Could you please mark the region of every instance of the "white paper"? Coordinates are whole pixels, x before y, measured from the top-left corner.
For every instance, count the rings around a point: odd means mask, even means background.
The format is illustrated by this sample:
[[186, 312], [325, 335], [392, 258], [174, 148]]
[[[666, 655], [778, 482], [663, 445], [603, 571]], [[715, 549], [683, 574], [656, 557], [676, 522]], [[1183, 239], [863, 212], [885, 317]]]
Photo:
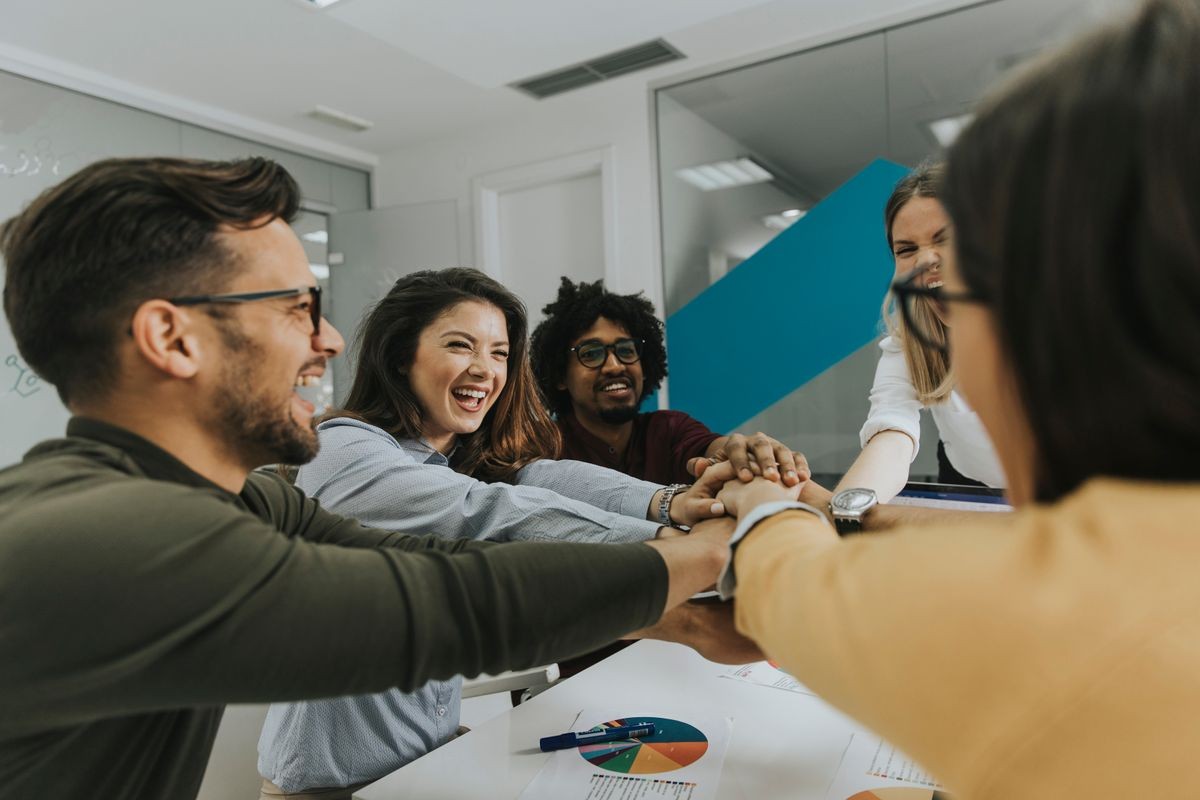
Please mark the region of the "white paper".
[[877, 737], [865, 734], [855, 734], [851, 738], [833, 781], [826, 795], [826, 800], [928, 800], [934, 796], [934, 791], [944, 789], [943, 785], [913, 761], [895, 748]]
[[[581, 732], [602, 724], [609, 728], [619, 721], [629, 725], [644, 721], [658, 721], [659, 731], [653, 736], [556, 751], [520, 796], [520, 800], [673, 800], [714, 800], [732, 729], [732, 719], [719, 715], [660, 709], [641, 709], [644, 713], [630, 717], [627, 710], [617, 710], [626, 716], [614, 717], [592, 710], [582, 711], [574, 731]], [[564, 731], [549, 731], [548, 736]]]
[[725, 673], [722, 677], [797, 693], [817, 696], [813, 692], [786, 672], [766, 661], [760, 661], [734, 668]]

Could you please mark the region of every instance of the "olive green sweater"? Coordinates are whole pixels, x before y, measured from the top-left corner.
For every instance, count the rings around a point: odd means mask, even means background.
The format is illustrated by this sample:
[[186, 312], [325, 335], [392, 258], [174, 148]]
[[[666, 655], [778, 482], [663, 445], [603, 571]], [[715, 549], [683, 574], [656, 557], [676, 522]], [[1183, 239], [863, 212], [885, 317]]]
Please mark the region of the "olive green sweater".
[[225, 703], [277, 701], [414, 688], [431, 679], [525, 667], [586, 651], [657, 619], [665, 602], [668, 575], [660, 555], [644, 545], [489, 544], [387, 533], [331, 514], [293, 487], [272, 475], [254, 473], [238, 496], [223, 490], [149, 442], [118, 428], [78, 417], [69, 424], [66, 438], [35, 446], [20, 465], [0, 471], [0, 798], [188, 798], [196, 795]]

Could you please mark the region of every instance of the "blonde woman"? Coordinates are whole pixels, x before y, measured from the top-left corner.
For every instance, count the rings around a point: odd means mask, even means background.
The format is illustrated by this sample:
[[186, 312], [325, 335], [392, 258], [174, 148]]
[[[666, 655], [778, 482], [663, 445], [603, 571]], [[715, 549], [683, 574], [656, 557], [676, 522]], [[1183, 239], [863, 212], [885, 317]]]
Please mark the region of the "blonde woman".
[[[888, 333], [879, 344], [882, 351], [870, 395], [871, 408], [860, 434], [863, 450], [839, 484], [839, 488], [872, 488], [881, 502], [892, 499], [903, 487], [920, 445], [920, 410], [927, 407], [939, 431], [939, 482], [1004, 487], [1006, 482], [991, 443], [977, 415], [956, 390], [948, 355], [910, 336], [890, 291], [882, 310]], [[900, 181], [886, 204], [884, 213], [886, 236], [894, 258], [897, 278], [915, 274], [921, 286], [940, 287], [943, 267], [952, 256], [952, 225], [937, 195], [943, 167], [936, 163], [923, 165]], [[917, 297], [909, 310], [945, 342], [944, 313], [932, 300]]]

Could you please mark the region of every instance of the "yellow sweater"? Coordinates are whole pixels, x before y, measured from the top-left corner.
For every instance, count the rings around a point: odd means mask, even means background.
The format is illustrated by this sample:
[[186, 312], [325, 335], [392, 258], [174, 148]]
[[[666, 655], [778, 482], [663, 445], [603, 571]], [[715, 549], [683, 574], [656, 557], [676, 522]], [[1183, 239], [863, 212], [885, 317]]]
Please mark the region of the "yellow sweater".
[[809, 687], [914, 757], [947, 784], [960, 800], [1067, 800], [1071, 798], [1200, 798], [1200, 774], [1193, 768], [1200, 754], [1200, 486], [1143, 484], [1097, 478], [1060, 502], [947, 528], [906, 529], [839, 540], [830, 527], [806, 512], [788, 511], [762, 521], [736, 549], [737, 626]]

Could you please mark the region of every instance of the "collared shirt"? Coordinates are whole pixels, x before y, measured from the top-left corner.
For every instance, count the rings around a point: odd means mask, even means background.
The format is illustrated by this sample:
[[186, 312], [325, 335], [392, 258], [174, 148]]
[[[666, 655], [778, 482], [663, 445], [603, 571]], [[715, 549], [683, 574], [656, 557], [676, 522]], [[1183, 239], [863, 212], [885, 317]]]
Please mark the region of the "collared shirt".
[[[102, 797], [106, 800], [186, 799], [196, 795], [225, 703], [270, 701], [414, 687], [464, 670], [498, 672], [521, 663], [540, 663], [598, 645], [657, 619], [666, 596], [667, 570], [659, 554], [643, 545], [521, 544], [501, 546], [377, 531], [328, 512], [276, 476], [254, 472], [238, 495], [225, 491], [158, 447], [125, 430], [91, 420], [74, 419], [65, 438], [39, 444], [17, 465], [0, 472], [0, 793], [10, 797]], [[607, 595], [605, 604], [565, 603], [562, 599]]]
[[[350, 418], [335, 418], [318, 426], [321, 448], [316, 460], [300, 469], [296, 484], [331, 510], [356, 518], [367, 525], [392, 530], [418, 530], [449, 539], [469, 539], [631, 542], [653, 538], [659, 525], [646, 519], [652, 496], [663, 487], [582, 462], [541, 460], [519, 471], [514, 484], [485, 483], [450, 469], [450, 459], [420, 439], [397, 439], [378, 427]], [[285, 791], [342, 786], [377, 779], [451, 739], [460, 721], [461, 678], [431, 682], [410, 693], [393, 690], [382, 693], [273, 705], [268, 712], [259, 743], [259, 772]]]
[[709, 445], [721, 436], [710, 430], [702, 423], [679, 411], [661, 410], [637, 415], [632, 422], [633, 430], [625, 452], [621, 454], [583, 427], [573, 412], [562, 415], [556, 420], [563, 439], [562, 457], [599, 465], [642, 479], [664, 484], [694, 482], [694, 477], [687, 471], [687, 463], [691, 458], [704, 456]]
[[[899, 430], [913, 439], [913, 461], [918, 453], [920, 437], [920, 411], [922, 406], [912, 382], [901, 345], [894, 337], [886, 336], [878, 343], [881, 353], [870, 395], [870, 412], [860, 432], [860, 444], [865, 447], [872, 437], [885, 430]], [[945, 448], [946, 456], [954, 468], [964, 476], [993, 487], [1005, 487], [1006, 480], [992, 443], [980, 419], [957, 391], [952, 391], [944, 401], [928, 407]]]

